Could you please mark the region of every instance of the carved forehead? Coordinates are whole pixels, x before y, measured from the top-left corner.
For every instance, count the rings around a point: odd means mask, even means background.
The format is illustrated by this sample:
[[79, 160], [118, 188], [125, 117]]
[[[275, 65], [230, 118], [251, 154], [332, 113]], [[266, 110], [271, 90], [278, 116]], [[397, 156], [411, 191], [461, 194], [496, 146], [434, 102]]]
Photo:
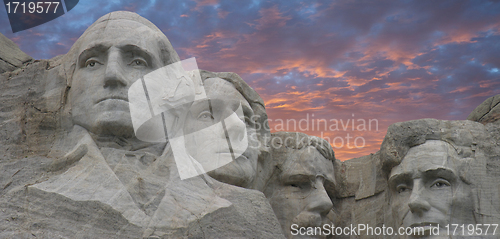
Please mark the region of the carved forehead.
[[150, 49], [151, 52], [159, 53], [159, 48], [158, 43], [164, 35], [160, 32], [155, 31], [142, 23], [130, 20], [115, 20], [113, 21], [101, 22], [92, 26], [80, 37], [81, 47], [80, 45], [79, 53], [90, 47], [100, 44], [108, 46], [119, 45], [127, 45], [125, 44], [136, 45], [145, 49]]
[[459, 156], [453, 146], [446, 142], [438, 140], [428, 140], [423, 144], [410, 148], [400, 164], [396, 166], [392, 169], [389, 178], [393, 177], [397, 175], [406, 174], [415, 175], [434, 170], [442, 169], [447, 170], [456, 174], [459, 165], [458, 164]]
[[92, 29], [95, 26], [101, 23], [109, 24], [111, 22], [129, 21], [134, 22], [140, 23], [146, 26], [155, 31], [161, 32], [162, 31], [158, 28], [151, 22], [145, 18], [137, 14], [138, 13], [123, 11], [116, 11], [107, 14], [101, 17], [92, 24], [88, 29]]
[[294, 152], [290, 153], [287, 158], [283, 164], [282, 169], [283, 169], [282, 173], [281, 178], [289, 177], [295, 175], [303, 175], [322, 176], [329, 181], [334, 182], [334, 173], [333, 164], [330, 160], [325, 158], [322, 154], [318, 152], [315, 147], [309, 146], [298, 150], [293, 150]]
[[179, 61], [179, 57], [168, 39], [161, 30], [156, 27], [153, 23], [135, 13], [129, 12], [119, 11], [107, 14], [101, 17], [89, 27], [75, 43], [64, 57], [64, 66], [60, 74], [67, 78], [67, 85], [70, 86], [78, 57], [84, 50], [92, 46], [92, 44], [104, 43], [104, 45], [134, 45], [146, 49], [159, 59], [159, 63], [163, 66]]
[[251, 106], [248, 102], [239, 91], [235, 88], [233, 84], [221, 78], [209, 78], [204, 81], [204, 86], [206, 91], [207, 97], [212, 99], [233, 100], [239, 100], [244, 108], [251, 110]]
[[[161, 30], [156, 27], [153, 23], [137, 14], [132, 12], [120, 11], [115, 11], [107, 14], [101, 17], [92, 24], [84, 33], [80, 38], [79, 41], [83, 38], [87, 38], [88, 35], [91, 38], [100, 38], [109, 37], [112, 32], [118, 33], [110, 36], [112, 37], [118, 37], [122, 36], [126, 34], [129, 35], [136, 34], [141, 32], [148, 31], [153, 35], [162, 37], [168, 42], [168, 40]], [[152, 36], [146, 35], [142, 35], [141, 37], [147, 38]], [[106, 30], [107, 34], [104, 34]]]
[[157, 29], [153, 29], [149, 26], [141, 22], [129, 19], [113, 19], [115, 20], [110, 20], [97, 22], [92, 25], [88, 28], [86, 32], [87, 34], [91, 32], [102, 31], [106, 29], [116, 29], [127, 30], [139, 28], [144, 27], [149, 29], [152, 31], [158, 31]]

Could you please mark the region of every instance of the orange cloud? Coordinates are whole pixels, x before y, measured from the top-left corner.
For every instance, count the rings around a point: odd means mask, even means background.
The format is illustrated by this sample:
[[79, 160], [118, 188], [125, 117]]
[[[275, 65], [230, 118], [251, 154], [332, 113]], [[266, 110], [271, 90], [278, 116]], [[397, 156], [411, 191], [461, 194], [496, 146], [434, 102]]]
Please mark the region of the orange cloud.
[[283, 108], [292, 111], [299, 112], [313, 110], [317, 110], [324, 109], [324, 106], [320, 106], [312, 107], [310, 106], [313, 99], [317, 99], [322, 97], [323, 93], [319, 91], [306, 92], [302, 91], [290, 91], [284, 92], [272, 96], [262, 95], [260, 96], [265, 100], [266, 108], [270, 110], [275, 109]]
[[450, 92], [451, 93], [460, 93], [473, 89], [473, 87], [471, 86], [467, 86], [463, 87], [456, 87], [458, 88]]
[[267, 27], [281, 27], [285, 26], [286, 22], [291, 19], [291, 17], [287, 17], [282, 15], [277, 6], [276, 6], [266, 9], [261, 9], [259, 12], [262, 17], [256, 20], [257, 23], [255, 27], [256, 29], [260, 30]]
[[218, 13], [218, 17], [222, 19], [225, 19], [226, 17], [229, 13], [230, 12], [226, 11], [219, 10]]
[[443, 37], [434, 44], [434, 46], [442, 45], [452, 43], [468, 43], [477, 42], [472, 40], [475, 36], [476, 37], [480, 36], [480, 33], [483, 32], [490, 31], [494, 33], [499, 33], [500, 23], [492, 23], [494, 24], [489, 24], [473, 29], [460, 29], [447, 31], [445, 36]]

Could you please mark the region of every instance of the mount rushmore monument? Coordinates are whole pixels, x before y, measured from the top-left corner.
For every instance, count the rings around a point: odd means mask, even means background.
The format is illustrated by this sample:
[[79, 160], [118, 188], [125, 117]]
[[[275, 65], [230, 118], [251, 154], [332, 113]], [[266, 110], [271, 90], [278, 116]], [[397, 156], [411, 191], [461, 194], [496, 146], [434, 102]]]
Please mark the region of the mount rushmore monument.
[[[181, 60], [167, 37], [151, 22], [132, 12], [112, 12], [100, 18], [85, 31], [66, 54], [47, 60], [33, 60], [4, 35], [0, 36], [0, 173], [0, 238], [323, 238], [459, 238], [465, 235], [474, 238], [499, 238], [500, 229], [493, 236], [493, 228], [500, 223], [500, 95], [491, 97], [475, 109], [466, 120], [449, 121], [432, 119], [422, 119], [391, 124], [378, 152], [342, 162], [337, 159], [330, 144], [321, 138], [296, 132], [269, 132], [264, 100], [236, 73], [199, 70], [194, 59]], [[422, 235], [397, 235], [399, 228], [409, 229], [422, 228]], [[394, 229], [392, 234], [377, 234], [377, 227]], [[459, 225], [452, 236], [452, 225]]]

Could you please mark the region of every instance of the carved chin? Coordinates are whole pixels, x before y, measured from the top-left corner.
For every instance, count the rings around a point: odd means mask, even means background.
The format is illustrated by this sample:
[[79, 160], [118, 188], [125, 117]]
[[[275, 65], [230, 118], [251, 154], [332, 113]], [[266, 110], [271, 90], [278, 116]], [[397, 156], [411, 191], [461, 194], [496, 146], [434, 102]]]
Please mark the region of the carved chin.
[[94, 122], [90, 130], [94, 133], [100, 135], [108, 135], [119, 136], [128, 138], [134, 136], [134, 132], [131, 120], [130, 115], [123, 112], [113, 112], [111, 115], [107, 112], [100, 115]]
[[130, 138], [134, 136], [134, 131], [132, 126], [123, 122], [103, 121], [105, 122], [99, 122], [99, 123], [95, 128], [95, 130], [96, 134], [103, 135], [108, 135], [124, 137], [126, 138]]

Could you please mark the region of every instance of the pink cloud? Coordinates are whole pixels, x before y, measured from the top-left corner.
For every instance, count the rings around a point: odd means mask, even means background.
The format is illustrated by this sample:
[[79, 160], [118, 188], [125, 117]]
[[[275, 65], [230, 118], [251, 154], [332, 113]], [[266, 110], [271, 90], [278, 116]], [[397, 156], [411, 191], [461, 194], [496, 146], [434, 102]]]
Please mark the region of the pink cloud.
[[261, 16], [261, 18], [257, 19], [256, 22], [257, 23], [255, 27], [256, 29], [261, 30], [267, 27], [281, 27], [285, 26], [286, 22], [291, 19], [291, 17], [283, 16], [283, 15], [279, 10], [277, 6], [276, 6], [269, 8], [260, 10], [259, 13]]

